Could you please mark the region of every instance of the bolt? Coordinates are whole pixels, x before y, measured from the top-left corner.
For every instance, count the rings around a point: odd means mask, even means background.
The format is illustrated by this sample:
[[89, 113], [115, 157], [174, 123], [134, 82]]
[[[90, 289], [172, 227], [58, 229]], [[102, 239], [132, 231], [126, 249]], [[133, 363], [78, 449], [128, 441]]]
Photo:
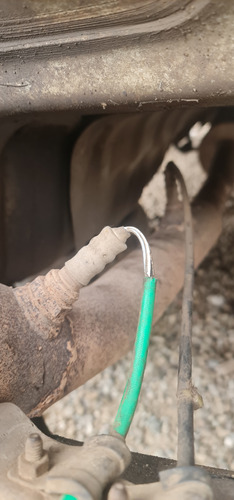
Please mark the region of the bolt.
[[42, 439], [38, 433], [33, 433], [28, 436], [28, 437], [25, 444], [25, 459], [29, 462], [35, 462], [41, 459], [43, 455], [43, 444]]
[[108, 500], [128, 500], [128, 494], [124, 484], [120, 483], [115, 483], [111, 488], [108, 495]]
[[47, 451], [43, 449], [43, 442], [40, 434], [36, 433], [31, 433], [28, 437], [25, 444], [25, 448], [23, 453], [18, 457], [18, 471], [19, 477], [25, 480], [33, 480], [38, 477], [46, 473], [49, 469], [49, 456]]

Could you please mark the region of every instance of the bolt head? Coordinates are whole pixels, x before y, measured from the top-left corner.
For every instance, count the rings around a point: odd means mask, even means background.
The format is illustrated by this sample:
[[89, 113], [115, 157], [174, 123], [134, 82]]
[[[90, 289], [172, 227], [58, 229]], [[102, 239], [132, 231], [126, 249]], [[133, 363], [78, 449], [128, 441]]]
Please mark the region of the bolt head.
[[43, 451], [43, 454], [41, 458], [35, 462], [30, 462], [26, 459], [24, 454], [20, 455], [18, 459], [18, 473], [21, 478], [27, 480], [32, 480], [40, 476], [45, 473], [49, 470], [49, 459], [47, 451]]

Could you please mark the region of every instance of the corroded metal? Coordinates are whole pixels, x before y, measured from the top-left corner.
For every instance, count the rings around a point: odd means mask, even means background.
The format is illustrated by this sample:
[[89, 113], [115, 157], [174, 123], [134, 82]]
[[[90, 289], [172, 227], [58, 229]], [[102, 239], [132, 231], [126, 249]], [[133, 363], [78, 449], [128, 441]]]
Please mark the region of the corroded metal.
[[81, 446], [70, 446], [56, 441], [37, 430], [36, 435], [43, 449], [42, 457], [26, 456], [25, 447], [35, 434], [35, 427], [30, 421], [14, 404], [1, 404], [0, 409], [0, 443], [1, 447], [0, 466], [0, 479], [1, 483], [0, 498], [2, 500], [21, 497], [26, 500], [31, 500], [59, 498], [65, 493], [72, 495], [76, 498], [90, 500], [102, 500], [104, 489], [125, 471], [131, 460], [131, 454], [124, 440], [117, 436], [109, 435], [100, 435], [90, 438]]
[[194, 430], [193, 413], [194, 409], [193, 400], [192, 371], [192, 313], [193, 293], [194, 269], [193, 223], [191, 209], [187, 189], [182, 174], [172, 161], [167, 165], [166, 172], [166, 180], [168, 177], [171, 184], [171, 177], [174, 181], [174, 189], [176, 189], [176, 180], [181, 188], [184, 217], [185, 237], [185, 255], [184, 278], [182, 309], [181, 332], [179, 346], [178, 388], [177, 391], [178, 405], [178, 439], [177, 454], [178, 466], [194, 466]]
[[207, 0], [154, 1], [110, 2], [84, 2], [76, 4], [69, 2], [35, 2], [28, 0], [22, 6], [16, 1], [3, 3], [0, 51], [3, 70], [0, 85], [0, 110], [3, 115], [13, 112], [54, 109], [78, 109], [85, 113], [113, 112], [127, 110], [156, 109], [163, 105], [168, 107], [181, 105], [194, 106], [233, 104], [234, 93], [233, 78], [233, 61], [231, 55], [234, 9], [233, 1], [215, 2]]
[[16, 119], [5, 119], [0, 126], [0, 150], [1, 176], [0, 189], [1, 193], [0, 214], [1, 237], [0, 242], [0, 282], [10, 284], [36, 274], [73, 250], [75, 244], [77, 250], [86, 243], [106, 225], [121, 225], [124, 218], [136, 210], [138, 200], [142, 190], [159, 166], [166, 150], [173, 140], [178, 140], [187, 133], [196, 120], [213, 120], [217, 113], [212, 110], [190, 109], [165, 111], [156, 113], [122, 115], [99, 119], [83, 130], [78, 135], [79, 116], [74, 112], [21, 116]]
[[[60, 491], [60, 495], [66, 491], [71, 493], [77, 485], [77, 479], [82, 479], [92, 486], [96, 475], [98, 481], [98, 490], [108, 477], [111, 485], [116, 478], [118, 482], [127, 480], [125, 488], [128, 499], [143, 499], [151, 500], [157, 492], [157, 498], [164, 500], [166, 495], [159, 482], [159, 475], [163, 478], [164, 487], [170, 490], [170, 469], [176, 465], [175, 461], [168, 459], [136, 453], [131, 453], [131, 462], [120, 479], [116, 476], [122, 471], [130, 460], [130, 454], [124, 442], [119, 442], [115, 437], [107, 436], [100, 436], [89, 441], [83, 447], [81, 442], [76, 445], [63, 444], [39, 432], [32, 423], [14, 404], [0, 404], [0, 480], [1, 484], [0, 495], [0, 500], [14, 500], [20, 496], [26, 500], [37, 500], [46, 494], [46, 498], [50, 498], [50, 490]], [[50, 459], [48, 472], [31, 480], [21, 478], [18, 472], [17, 463], [18, 457], [24, 453], [25, 442], [32, 432], [37, 432], [42, 439], [44, 452], [48, 452]], [[214, 492], [214, 500], [234, 500], [233, 481], [233, 471], [202, 467], [202, 471], [210, 476], [212, 488]], [[178, 475], [172, 479], [175, 485], [176, 481], [181, 479]], [[100, 458], [104, 460], [105, 466], [101, 465]], [[116, 473], [110, 475], [110, 468]], [[186, 488], [182, 489], [182, 493], [186, 493]], [[85, 475], [84, 464], [88, 473]], [[109, 497], [116, 500], [116, 495]], [[202, 472], [196, 475], [201, 478]], [[117, 493], [114, 486], [112, 492]], [[120, 499], [126, 500], [126, 495]], [[174, 498], [178, 498], [177, 491]], [[91, 478], [89, 472], [93, 472]], [[180, 493], [179, 498], [183, 498]]]
[[32, 433], [27, 437], [25, 445], [25, 449], [23, 453], [18, 457], [18, 473], [20, 478], [29, 481], [34, 480], [44, 474], [49, 470], [49, 459], [48, 452], [43, 449], [43, 442], [41, 437], [39, 433]]
[[71, 176], [70, 195], [75, 244], [77, 249], [84, 245], [90, 238], [96, 234], [106, 225], [116, 225], [120, 223], [135, 210], [143, 188], [149, 181], [160, 166], [166, 151], [171, 143], [176, 142], [188, 133], [191, 126], [198, 120], [212, 121], [217, 113], [213, 110], [191, 109], [178, 109], [153, 113], [134, 114], [103, 117], [91, 124], [77, 140], [74, 146], [71, 161]]
[[[16, 402], [30, 417], [40, 415], [50, 405], [80, 385], [110, 364], [116, 361], [131, 348], [134, 340], [142, 283], [142, 270], [139, 264], [141, 250], [136, 249], [89, 286], [81, 290], [79, 299], [62, 322], [59, 334], [51, 338], [43, 337], [38, 330], [39, 313], [34, 329], [32, 322], [28, 320], [18, 302], [14, 290], [2, 285], [0, 289], [1, 297], [1, 335], [0, 339], [1, 351], [1, 365], [0, 400]], [[149, 240], [158, 278], [157, 306], [154, 321], [158, 319], [183, 285], [184, 253], [183, 217], [178, 210], [174, 212], [168, 209], [162, 222], [161, 227]], [[215, 242], [221, 231], [222, 225], [222, 212], [227, 194], [231, 187], [233, 179], [232, 154], [229, 161], [222, 169], [222, 184], [220, 180], [220, 164], [215, 162], [206, 183], [194, 201], [192, 207], [194, 234], [195, 265], [198, 265]]]

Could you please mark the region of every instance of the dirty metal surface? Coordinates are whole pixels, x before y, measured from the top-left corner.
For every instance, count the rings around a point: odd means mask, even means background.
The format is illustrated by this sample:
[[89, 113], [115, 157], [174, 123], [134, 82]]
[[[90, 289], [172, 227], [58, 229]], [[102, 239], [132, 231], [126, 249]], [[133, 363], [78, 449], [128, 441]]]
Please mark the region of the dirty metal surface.
[[[126, 469], [131, 459], [131, 454], [124, 441], [116, 436], [102, 435], [92, 437], [81, 446], [71, 446], [67, 444], [63, 444], [41, 433], [17, 407], [11, 404], [1, 404], [0, 409], [0, 443], [1, 447], [0, 460], [0, 480], [1, 484], [0, 495], [0, 500], [20, 498], [24, 500], [33, 499], [60, 499], [63, 493], [72, 493], [71, 489], [75, 487], [78, 492], [84, 489], [89, 495], [76, 494], [78, 498], [97, 499], [102, 498], [102, 492], [106, 485], [114, 480]], [[40, 442], [40, 450], [34, 446]], [[43, 468], [40, 467], [43, 461]]]
[[[70, 479], [79, 477], [79, 464], [82, 463], [82, 474], [86, 465], [88, 471], [92, 468], [92, 464], [98, 462], [99, 446], [102, 454], [113, 459], [113, 451], [109, 455], [108, 447], [97, 439], [89, 440], [84, 446], [76, 445], [62, 444], [39, 431], [16, 406], [9, 404], [0, 404], [0, 443], [1, 447], [0, 460], [0, 480], [1, 484], [0, 495], [1, 500], [18, 498], [22, 500], [41, 500], [50, 498], [50, 492], [55, 488], [69, 486]], [[146, 494], [152, 490], [153, 483], [158, 484], [160, 472], [175, 467], [176, 463], [172, 460], [135, 453], [131, 453], [131, 464], [126, 469], [122, 477], [135, 485], [145, 485], [145, 497], [152, 498]], [[48, 472], [37, 475], [35, 479], [26, 479], [19, 477], [18, 456], [24, 456], [26, 439], [33, 433], [41, 437], [43, 449], [48, 458]], [[211, 478], [215, 500], [234, 500], [234, 473], [230, 471], [205, 467]], [[127, 455], [117, 443], [117, 447], [112, 441], [116, 438], [112, 438], [111, 444], [116, 450], [114, 459], [118, 465], [119, 458], [126, 455], [125, 466], [129, 459]], [[100, 478], [105, 478], [107, 472], [104, 467], [99, 472]], [[37, 460], [30, 465], [37, 467]], [[134, 492], [138, 491], [137, 486], [133, 486]], [[89, 452], [93, 446], [93, 452], [90, 457]], [[54, 495], [55, 500], [61, 496]], [[95, 465], [94, 471], [98, 470]]]
[[[194, 466], [194, 428], [193, 415], [196, 408], [195, 402], [199, 395], [192, 383], [192, 316], [193, 294], [194, 272], [194, 256], [193, 233], [193, 226], [191, 208], [187, 190], [183, 177], [179, 170], [172, 161], [167, 166], [165, 174], [167, 182], [171, 191], [177, 189], [176, 182], [179, 184], [182, 196], [182, 203], [184, 216], [185, 238], [185, 254], [184, 277], [182, 308], [181, 331], [179, 345], [179, 361], [178, 372], [177, 395], [178, 429], [178, 434], [177, 457], [178, 467], [190, 466]], [[173, 197], [176, 198], [176, 192]]]
[[45, 0], [38, 1], [32, 0], [25, 0], [23, 4], [17, 0], [11, 0], [10, 5], [7, 0], [1, 0], [2, 16], [2, 33], [4, 36], [4, 40], [14, 40], [17, 36], [21, 39], [26, 38], [33, 35], [63, 33], [69, 29], [73, 31], [82, 27], [85, 30], [103, 27], [113, 25], [114, 30], [117, 24], [132, 25], [137, 22], [145, 22], [150, 19], [152, 21], [174, 14], [179, 10], [183, 10], [190, 4], [194, 4], [193, 0], [158, 0], [156, 4], [153, 0], [146, 0], [143, 5], [142, 0], [113, 0], [110, 2], [107, 0], [100, 0], [98, 3], [94, 0], [87, 0], [84, 2], [81, 0], [56, 0], [52, 2]]
[[63, 16], [68, 2], [56, 2], [57, 10], [51, 2], [24, 2], [25, 10], [16, 1], [9, 3], [4, 1], [2, 11], [2, 35], [0, 46], [2, 69], [0, 84], [0, 111], [2, 115], [23, 111], [57, 109], [80, 109], [84, 113], [116, 112], [134, 109], [138, 111], [178, 105], [225, 105], [233, 103], [234, 88], [233, 83], [233, 44], [232, 31], [234, 15], [234, 2], [212, 2], [208, 0], [197, 0], [174, 2], [127, 2], [116, 1], [112, 4], [103, 0], [97, 8], [91, 0], [74, 12], [74, 2]]
[[[153, 113], [142, 113], [124, 114], [98, 118], [86, 117], [81, 120], [77, 112], [33, 113], [4, 118], [0, 125], [0, 193], [0, 224], [1, 228], [0, 251], [0, 282], [10, 284], [40, 272], [71, 251], [76, 247], [77, 250], [106, 225], [121, 225], [125, 217], [131, 216], [131, 224], [136, 225], [145, 230], [146, 223], [143, 211], [139, 212], [138, 200], [143, 188], [157, 170], [169, 145], [183, 137], [197, 120], [204, 120], [217, 123], [200, 147], [200, 156], [203, 167], [208, 171], [212, 160], [221, 144], [231, 142], [234, 136], [233, 115], [233, 108], [195, 108], [158, 111]], [[221, 156], [221, 164], [228, 150], [224, 144], [225, 151]]]
[[73, 134], [78, 135], [80, 116], [75, 112], [68, 112], [50, 113], [49, 111], [42, 114], [34, 113], [18, 115], [14, 117], [5, 117], [0, 123], [0, 194], [0, 226], [1, 230], [0, 249], [0, 281], [7, 284], [11, 284], [38, 272], [74, 248], [69, 203], [70, 156], [73, 143]]
[[[142, 483], [149, 484], [159, 481], [159, 473], [164, 470], [168, 470], [176, 466], [176, 461], [172, 460], [138, 453], [132, 453], [132, 459], [129, 466], [123, 475], [123, 478], [137, 485]], [[234, 496], [234, 472], [226, 470], [202, 466], [209, 474], [211, 478], [213, 491], [214, 491], [214, 500], [233, 500]]]
[[[137, 209], [137, 203], [143, 188], [158, 168], [166, 150], [173, 140], [177, 141], [187, 133], [196, 120], [212, 120], [218, 112], [212, 109], [198, 109], [179, 109], [151, 113], [131, 114], [99, 118], [95, 120], [90, 117], [81, 120], [77, 112], [33, 113], [4, 118], [0, 126], [0, 167], [1, 183], [0, 220], [2, 237], [0, 241], [0, 282], [10, 284], [40, 272], [61, 257], [85, 244], [106, 225], [120, 225], [125, 217]], [[84, 121], [90, 120], [93, 125], [85, 126]]]
[[[17, 293], [8, 287], [0, 285], [1, 301], [1, 320], [0, 341], [2, 354], [1, 359], [0, 401], [12, 401], [31, 417], [39, 416], [53, 403], [123, 356], [132, 346], [134, 339], [142, 285], [141, 250], [136, 249], [127, 255], [107, 272], [87, 287], [81, 290], [79, 300], [74, 303], [72, 309], [61, 322], [58, 335], [47, 338], [42, 335], [38, 328], [38, 320], [43, 319], [44, 307], [34, 310], [33, 301], [27, 303], [32, 313], [30, 323], [23, 309], [17, 299]], [[184, 251], [183, 214], [178, 210], [174, 211], [174, 200], [169, 198], [165, 216], [158, 231], [149, 238], [153, 258], [157, 263], [158, 290], [157, 305], [154, 322], [159, 318], [183, 285], [184, 265]], [[207, 181], [193, 202], [192, 207], [194, 234], [195, 266], [199, 264], [213, 245], [222, 230], [222, 212], [227, 194], [233, 183], [233, 151], [232, 142], [220, 176], [220, 163], [219, 158], [214, 163]], [[35, 323], [32, 322], [33, 312], [36, 316]]]
[[136, 209], [143, 187], [147, 184], [159, 167], [166, 151], [170, 144], [177, 141], [186, 134], [192, 125], [198, 120], [212, 121], [217, 111], [210, 109], [206, 110], [199, 108], [195, 109], [177, 109], [152, 113], [130, 114], [124, 115], [103, 117], [91, 124], [77, 140], [74, 146], [71, 159], [71, 172], [70, 197], [75, 243], [77, 250], [106, 225], [117, 225]]
[[70, 141], [71, 127], [67, 123], [62, 124], [38, 123], [33, 122], [28, 125], [22, 123], [20, 128], [14, 131], [0, 152], [1, 164], [1, 192], [0, 217], [2, 229], [2, 236], [0, 246], [0, 281], [4, 283], [12, 283], [20, 280], [45, 268], [62, 255], [69, 253], [73, 248], [73, 239], [69, 203]]

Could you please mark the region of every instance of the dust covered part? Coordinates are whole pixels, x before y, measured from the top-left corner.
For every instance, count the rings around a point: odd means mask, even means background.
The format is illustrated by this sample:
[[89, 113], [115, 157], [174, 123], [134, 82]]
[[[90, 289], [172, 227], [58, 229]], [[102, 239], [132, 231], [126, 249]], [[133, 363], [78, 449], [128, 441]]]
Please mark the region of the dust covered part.
[[[117, 360], [130, 349], [133, 343], [140, 299], [142, 279], [142, 275], [140, 250], [135, 249], [87, 288], [81, 290], [79, 299], [61, 324], [61, 329], [55, 338], [43, 338], [37, 326], [38, 318], [35, 318], [35, 326], [27, 320], [24, 311], [17, 302], [14, 290], [1, 285], [2, 311], [1, 317], [3, 322], [1, 348], [3, 355], [1, 361], [1, 400], [15, 402], [30, 416], [40, 415], [50, 405], [109, 365]], [[149, 241], [159, 280], [155, 321], [159, 318], [183, 284], [184, 252], [183, 218], [179, 203], [176, 212], [173, 190], [167, 190], [170, 195], [165, 216], [158, 231], [150, 237]], [[192, 207], [194, 230], [195, 266], [199, 264], [213, 245], [221, 232], [222, 222], [222, 213], [225, 201], [233, 180], [233, 171], [231, 163], [232, 151], [231, 146], [229, 161], [223, 166], [221, 180], [219, 158], [215, 156], [208, 180], [194, 201]]]

